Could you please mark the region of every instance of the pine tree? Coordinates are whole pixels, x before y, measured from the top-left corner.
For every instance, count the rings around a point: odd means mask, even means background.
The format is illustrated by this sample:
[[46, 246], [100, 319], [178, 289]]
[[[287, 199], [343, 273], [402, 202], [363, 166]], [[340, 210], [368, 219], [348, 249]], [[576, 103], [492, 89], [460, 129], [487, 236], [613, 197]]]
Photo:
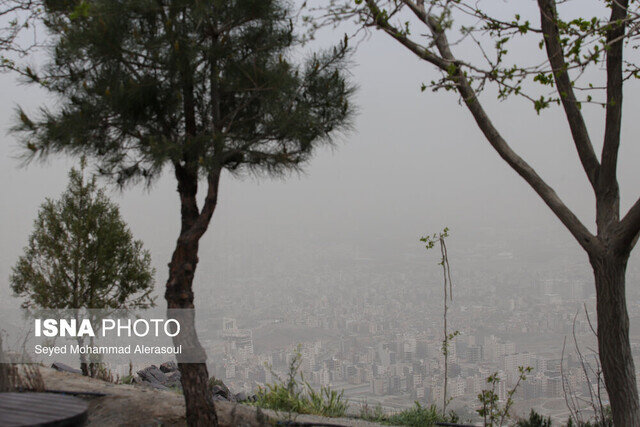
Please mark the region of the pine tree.
[[[169, 308], [194, 308], [192, 283], [198, 259], [198, 243], [207, 229], [218, 200], [218, 186], [223, 169], [235, 175], [243, 172], [280, 173], [299, 168], [319, 144], [330, 142], [333, 134], [347, 126], [352, 110], [349, 100], [353, 90], [346, 77], [347, 42], [328, 51], [316, 53], [302, 63], [293, 62], [300, 42], [292, 25], [293, 16], [287, 2], [276, 0], [77, 0], [45, 2], [46, 23], [55, 40], [50, 63], [35, 80], [61, 97], [61, 107], [53, 111], [45, 109], [41, 116], [31, 120], [23, 110], [16, 130], [23, 132], [26, 150], [33, 158], [58, 153], [85, 154], [97, 160], [101, 173], [121, 184], [155, 179], [165, 167], [171, 168], [177, 183], [181, 213], [181, 229], [171, 261], [165, 295]], [[183, 363], [179, 360], [189, 425], [217, 425], [214, 407], [206, 389], [208, 374], [205, 363]], [[183, 342], [206, 358], [191, 320], [181, 328]], [[200, 207], [196, 197], [200, 181], [206, 184], [204, 200]]]
[[[95, 177], [84, 180], [84, 161], [82, 168], [70, 170], [68, 187], [58, 200], [48, 199], [42, 204], [34, 224], [34, 228], [24, 252], [13, 268], [10, 280], [11, 288], [15, 296], [23, 298], [23, 308], [52, 309], [104, 309], [147, 308], [155, 304], [150, 295], [153, 288], [153, 271], [149, 252], [143, 249], [142, 241], [134, 240], [131, 232], [120, 216], [119, 209], [97, 185]], [[86, 355], [80, 355], [81, 367], [84, 375], [95, 375], [95, 365], [87, 363]], [[78, 338], [78, 344], [83, 345], [82, 338]]]

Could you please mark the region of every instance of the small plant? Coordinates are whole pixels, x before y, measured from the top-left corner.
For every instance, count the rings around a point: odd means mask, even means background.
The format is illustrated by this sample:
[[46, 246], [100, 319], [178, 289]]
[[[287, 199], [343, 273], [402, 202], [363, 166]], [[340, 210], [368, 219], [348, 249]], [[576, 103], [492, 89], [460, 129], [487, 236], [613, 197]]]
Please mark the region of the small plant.
[[[210, 393], [217, 394], [222, 394], [226, 398], [231, 396], [231, 392], [229, 388], [225, 385], [223, 381], [212, 376], [209, 379], [207, 383], [207, 388]], [[216, 388], [216, 390], [213, 389]]]
[[541, 415], [536, 412], [535, 410], [531, 409], [528, 419], [523, 419], [517, 422], [517, 427], [551, 427], [552, 425], [551, 418], [549, 417], [545, 418]]
[[369, 407], [369, 405], [365, 402], [361, 408], [359, 418], [370, 421], [379, 422], [383, 422], [387, 417], [380, 403], [377, 403], [373, 409]]
[[574, 421], [572, 417], [569, 418], [567, 422], [566, 427], [614, 427], [613, 421], [613, 417], [610, 406], [603, 407], [604, 418], [599, 418], [594, 420], [586, 421]]
[[447, 248], [445, 239], [449, 236], [449, 228], [445, 227], [442, 232], [436, 233], [422, 237], [420, 241], [424, 243], [426, 250], [430, 250], [438, 243], [440, 248], [441, 256], [441, 260], [438, 264], [443, 268], [443, 283], [444, 287], [443, 300], [444, 305], [443, 316], [443, 338], [441, 352], [444, 357], [444, 372], [443, 401], [442, 413], [444, 417], [448, 405], [453, 398], [448, 398], [447, 388], [448, 386], [448, 364], [449, 350], [450, 342], [461, 333], [457, 330], [451, 333], [448, 332], [447, 315], [449, 307], [447, 301], [452, 302], [452, 282]]
[[180, 394], [184, 394], [183, 388], [179, 385], [176, 384], [169, 387], [169, 390], [175, 393]]
[[398, 425], [413, 426], [417, 427], [434, 425], [439, 422], [449, 422], [454, 423], [459, 421], [458, 417], [454, 412], [450, 411], [448, 415], [444, 415], [440, 414], [435, 404], [427, 407], [421, 405], [417, 402], [415, 402], [415, 406], [412, 408], [390, 416], [388, 422], [393, 425]]
[[127, 375], [119, 379], [119, 384], [123, 384], [130, 385], [134, 383], [134, 376], [132, 375]]
[[459, 422], [459, 417], [451, 410], [447, 416], [441, 414], [435, 404], [428, 407], [422, 405], [416, 401], [413, 407], [394, 414], [385, 414], [379, 404], [372, 410], [366, 405], [362, 408], [360, 418], [369, 421], [390, 425], [402, 426], [425, 427], [433, 426], [437, 423], [447, 422], [452, 423]]
[[526, 374], [531, 372], [534, 368], [519, 366], [519, 376], [517, 381], [513, 388], [507, 392], [507, 399], [503, 407], [499, 402], [499, 394], [495, 391], [501, 381], [497, 372], [489, 376], [486, 381], [491, 385], [491, 389], [482, 390], [478, 397], [482, 407], [476, 411], [483, 419], [485, 427], [503, 426], [510, 417], [510, 410], [513, 403], [513, 397], [522, 381], [526, 381]]
[[96, 373], [92, 377], [111, 383], [119, 383], [120, 381], [119, 376], [114, 377], [112, 371], [106, 366], [102, 363], [98, 364], [94, 364]]
[[344, 398], [343, 391], [338, 392], [328, 387], [322, 386], [319, 391], [312, 388], [309, 383], [305, 381], [300, 369], [302, 356], [299, 345], [290, 363], [286, 380], [282, 379], [272, 372], [278, 381], [263, 388], [260, 388], [257, 394], [256, 406], [277, 411], [283, 411], [288, 413], [311, 414], [332, 417], [339, 417], [344, 416], [348, 407], [348, 403]]
[[219, 386], [228, 391], [228, 389], [227, 387], [222, 380], [216, 378], [212, 376], [208, 381], [208, 385], [209, 389], [211, 389], [215, 386]]
[[131, 360], [130, 359], [129, 365], [128, 374], [119, 379], [118, 382], [120, 384], [133, 384], [135, 378], [133, 374], [133, 365]]

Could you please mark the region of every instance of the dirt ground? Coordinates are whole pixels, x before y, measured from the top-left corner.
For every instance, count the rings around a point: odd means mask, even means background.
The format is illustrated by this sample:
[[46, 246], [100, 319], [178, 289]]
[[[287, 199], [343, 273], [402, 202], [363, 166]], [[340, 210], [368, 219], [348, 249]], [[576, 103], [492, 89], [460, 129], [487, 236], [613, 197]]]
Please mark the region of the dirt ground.
[[[89, 404], [89, 426], [186, 426], [184, 400], [181, 394], [170, 391], [159, 390], [139, 385], [118, 385], [72, 373], [60, 372], [50, 368], [40, 368], [41, 373], [47, 390], [102, 393], [106, 395], [98, 397], [82, 396]], [[368, 427], [379, 425], [360, 420], [344, 418], [327, 418], [315, 416], [277, 413], [268, 410], [262, 411], [254, 407], [228, 402], [216, 402], [220, 426], [257, 427], [274, 425], [278, 420], [290, 420], [305, 425], [324, 425], [358, 427]]]

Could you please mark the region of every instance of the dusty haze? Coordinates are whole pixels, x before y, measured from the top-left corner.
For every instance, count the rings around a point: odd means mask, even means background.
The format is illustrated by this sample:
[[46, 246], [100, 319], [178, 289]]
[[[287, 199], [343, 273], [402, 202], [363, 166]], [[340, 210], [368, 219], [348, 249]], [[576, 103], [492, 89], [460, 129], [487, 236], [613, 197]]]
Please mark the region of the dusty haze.
[[[349, 259], [367, 258], [396, 270], [406, 258], [423, 256], [418, 239], [424, 233], [437, 231], [447, 226], [453, 231], [450, 243], [453, 266], [464, 269], [471, 248], [491, 248], [483, 255], [489, 261], [496, 252], [512, 252], [531, 272], [569, 261], [579, 263], [589, 277], [587, 258], [543, 202], [496, 154], [477, 129], [469, 114], [450, 93], [420, 92], [420, 85], [436, 76], [433, 70], [384, 37], [374, 34], [359, 46], [351, 73], [359, 87], [357, 102], [360, 110], [351, 133], [339, 139], [334, 148], [318, 152], [302, 174], [280, 179], [223, 176], [219, 205], [210, 228], [201, 243], [200, 261], [195, 281], [196, 294], [226, 293], [234, 280], [276, 274], [307, 266], [349, 269]], [[31, 111], [44, 102], [53, 103], [42, 91], [20, 84], [11, 74], [0, 75], [4, 101], [0, 106], [2, 203], [0, 207], [0, 307], [16, 307], [7, 285], [10, 271], [25, 244], [38, 208], [46, 197], [56, 198], [66, 186], [67, 171], [78, 160], [60, 157], [22, 167], [15, 138], [8, 133], [18, 104]], [[498, 103], [490, 92], [484, 98], [496, 124], [516, 151], [532, 164], [592, 231], [594, 206], [591, 190], [578, 161], [562, 111], [556, 106], [537, 116], [530, 104], [520, 100]], [[111, 191], [132, 231], [150, 249], [157, 272], [157, 291], [161, 297], [167, 273], [166, 265], [178, 233], [179, 204], [172, 175], [166, 174], [149, 189], [137, 187]], [[619, 171], [623, 213], [638, 196], [640, 144], [636, 143], [640, 122], [633, 118], [639, 107], [638, 86], [629, 84], [626, 89]], [[603, 111], [598, 107], [588, 107], [586, 116], [595, 142], [601, 139]], [[629, 290], [637, 287], [639, 251], [635, 252], [629, 266]], [[502, 267], [486, 262], [468, 268], [495, 271]], [[320, 43], [328, 44], [342, 30], [322, 35]], [[425, 269], [436, 271], [434, 260], [425, 258]], [[278, 287], [275, 281], [266, 287]]]

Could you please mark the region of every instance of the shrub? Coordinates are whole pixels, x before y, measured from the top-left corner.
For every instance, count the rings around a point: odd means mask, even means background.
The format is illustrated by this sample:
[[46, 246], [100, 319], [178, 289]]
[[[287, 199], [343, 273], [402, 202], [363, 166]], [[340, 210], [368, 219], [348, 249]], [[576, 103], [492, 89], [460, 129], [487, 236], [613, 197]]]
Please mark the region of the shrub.
[[423, 427], [427, 427], [432, 426], [439, 422], [450, 422], [454, 423], [459, 421], [458, 417], [453, 411], [444, 417], [435, 405], [428, 406], [423, 406], [417, 401], [413, 407], [395, 414], [384, 414], [380, 405], [376, 406], [373, 411], [365, 407], [361, 413], [361, 418], [370, 421], [392, 425]]
[[551, 418], [549, 417], [545, 418], [541, 415], [536, 412], [535, 410], [531, 409], [528, 419], [523, 419], [517, 422], [517, 427], [551, 427], [552, 425]]
[[320, 415], [330, 417], [340, 417], [345, 415], [348, 405], [342, 391], [338, 392], [328, 387], [321, 387], [320, 391], [316, 391], [304, 379], [304, 375], [300, 372], [301, 358], [300, 347], [297, 351], [289, 366], [288, 376], [285, 382], [276, 375], [278, 381], [263, 388], [260, 388], [257, 394], [257, 399], [254, 405], [267, 409], [292, 413]]

